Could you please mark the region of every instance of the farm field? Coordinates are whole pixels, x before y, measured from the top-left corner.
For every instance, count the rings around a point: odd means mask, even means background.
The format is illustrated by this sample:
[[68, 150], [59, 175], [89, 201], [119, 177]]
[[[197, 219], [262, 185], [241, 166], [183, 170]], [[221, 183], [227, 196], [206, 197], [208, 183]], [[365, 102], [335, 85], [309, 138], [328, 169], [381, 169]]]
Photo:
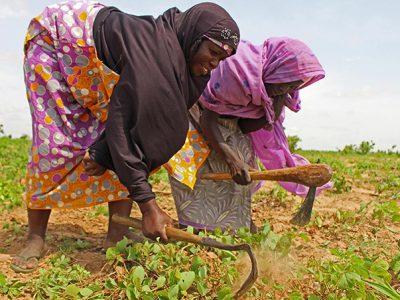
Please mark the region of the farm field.
[[[217, 232], [208, 234], [222, 241], [230, 243], [249, 242], [256, 250], [260, 272], [259, 279], [244, 299], [400, 299], [400, 154], [394, 151], [372, 152], [373, 145], [367, 141], [358, 146], [350, 145], [339, 151], [297, 151], [313, 162], [319, 161], [329, 164], [334, 170], [334, 187], [317, 198], [311, 222], [305, 227], [292, 226], [290, 219], [301, 203], [301, 198], [288, 194], [274, 182], [267, 182], [255, 196], [252, 204], [253, 218], [260, 231], [256, 235], [242, 229], [234, 236]], [[12, 257], [22, 249], [27, 229], [26, 213], [22, 199], [25, 167], [30, 140], [23, 138], [15, 139], [0, 137], [0, 299], [231, 299], [234, 291], [249, 272], [249, 263], [243, 254], [181, 243], [162, 244], [146, 242], [137, 244], [125, 239], [104, 254], [101, 250], [107, 227], [107, 206], [103, 205], [88, 209], [55, 211], [51, 215], [47, 238], [47, 247], [39, 269], [32, 274], [17, 274], [9, 268]], [[173, 217], [177, 218], [165, 171], [161, 170], [151, 178], [160, 205]], [[132, 215], [139, 216], [138, 210], [134, 209]]]

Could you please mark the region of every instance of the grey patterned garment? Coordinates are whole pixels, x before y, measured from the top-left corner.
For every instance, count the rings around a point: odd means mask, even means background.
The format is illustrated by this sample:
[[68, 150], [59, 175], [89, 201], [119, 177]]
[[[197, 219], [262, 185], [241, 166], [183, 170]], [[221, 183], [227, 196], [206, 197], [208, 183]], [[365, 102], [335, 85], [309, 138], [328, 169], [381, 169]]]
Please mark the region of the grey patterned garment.
[[[257, 183], [252, 183], [246, 186], [236, 184], [233, 180], [225, 181], [198, 180], [193, 190], [170, 176], [169, 178], [180, 224], [187, 226], [192, 226], [197, 229], [202, 229], [213, 230], [218, 227], [224, 230], [230, 229], [234, 230], [240, 227], [250, 227], [251, 219], [251, 197]], [[224, 139], [232, 149], [238, 153], [239, 157], [243, 160], [250, 166], [257, 169], [256, 157], [249, 137], [243, 134], [240, 130], [237, 124], [237, 119], [219, 119], [219, 127]], [[213, 149], [207, 160], [199, 171], [199, 174], [213, 172], [229, 172], [229, 168], [223, 159]]]

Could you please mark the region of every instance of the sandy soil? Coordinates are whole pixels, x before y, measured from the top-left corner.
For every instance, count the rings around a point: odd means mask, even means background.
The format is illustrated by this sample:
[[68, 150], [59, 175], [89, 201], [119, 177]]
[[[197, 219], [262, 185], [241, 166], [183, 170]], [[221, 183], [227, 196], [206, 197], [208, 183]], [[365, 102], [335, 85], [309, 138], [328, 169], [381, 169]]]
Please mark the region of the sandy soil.
[[[332, 193], [327, 193], [319, 197], [314, 208], [315, 215], [321, 218], [323, 222], [320, 226], [312, 225], [296, 229], [307, 234], [310, 240], [295, 239], [289, 258], [285, 261], [274, 261], [269, 254], [258, 254], [261, 262], [261, 274], [269, 274], [276, 282], [286, 283], [289, 279], [289, 286], [295, 287], [301, 285], [304, 292], [316, 288], [310, 278], [306, 276], [300, 280], [295, 278], [291, 275], [292, 271], [303, 266], [312, 258], [330, 258], [329, 248], [337, 247], [343, 249], [353, 242], [362, 240], [385, 244], [386, 251], [395, 253], [400, 235], [400, 227], [395, 225], [377, 231], [371, 230], [375, 223], [362, 222], [348, 227], [344, 230], [338, 231], [336, 215], [337, 210], [357, 211], [361, 203], [376, 200], [377, 196], [372, 188], [354, 188], [351, 192], [337, 195]], [[68, 251], [68, 243], [82, 241], [85, 245], [84, 249], [74, 249], [67, 254], [75, 262], [85, 267], [96, 277], [107, 276], [107, 268], [105, 255], [100, 251], [106, 232], [108, 217], [102, 215], [94, 216], [94, 208], [76, 210], [61, 210], [53, 211], [50, 220], [47, 238], [47, 245], [44, 258], [48, 258], [60, 251]], [[12, 256], [18, 253], [23, 248], [26, 232], [26, 212], [22, 207], [8, 213], [1, 213], [0, 228], [8, 224], [10, 228], [0, 231], [0, 271], [9, 278], [25, 280], [37, 275], [38, 271], [30, 274], [16, 274], [9, 267]], [[263, 197], [256, 197], [253, 206], [254, 220], [259, 227], [267, 220], [272, 226], [274, 231], [278, 233], [287, 231], [296, 228], [289, 223], [292, 216], [301, 201], [299, 197], [289, 196], [282, 202], [276, 201]], [[175, 219], [176, 215], [168, 184], [161, 183], [154, 187], [158, 192], [160, 205]], [[271, 182], [262, 188], [264, 192], [270, 190], [273, 186]], [[45, 260], [41, 260], [40, 267], [46, 267]], [[134, 209], [132, 215], [139, 216], [138, 210]], [[239, 260], [238, 264], [247, 264]]]

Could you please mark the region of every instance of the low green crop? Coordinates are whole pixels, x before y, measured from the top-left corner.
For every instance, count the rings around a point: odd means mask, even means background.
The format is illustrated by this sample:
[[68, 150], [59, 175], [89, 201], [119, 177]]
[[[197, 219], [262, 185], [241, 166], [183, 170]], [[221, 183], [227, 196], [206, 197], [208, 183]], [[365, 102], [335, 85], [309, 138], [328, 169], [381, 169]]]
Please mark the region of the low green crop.
[[[392, 299], [400, 299], [400, 295], [390, 284], [392, 280], [391, 266], [386, 260], [379, 258], [360, 256], [356, 254], [355, 249], [351, 248], [344, 250], [333, 248], [330, 253], [337, 258], [332, 260], [324, 260], [322, 261], [314, 260], [310, 262], [308, 270], [321, 285], [320, 291], [322, 299], [379, 299], [383, 295]], [[388, 293], [384, 292], [385, 288]]]

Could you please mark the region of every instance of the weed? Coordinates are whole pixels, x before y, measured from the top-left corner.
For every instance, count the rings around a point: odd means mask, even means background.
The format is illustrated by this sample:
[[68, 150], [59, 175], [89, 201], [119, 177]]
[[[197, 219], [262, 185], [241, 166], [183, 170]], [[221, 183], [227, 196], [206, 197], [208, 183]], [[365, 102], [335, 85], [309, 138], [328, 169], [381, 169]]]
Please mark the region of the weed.
[[377, 193], [381, 194], [387, 191], [391, 191], [393, 190], [398, 191], [400, 188], [400, 176], [398, 176], [395, 174], [389, 174], [387, 177], [382, 180], [376, 185], [376, 189]]
[[390, 219], [393, 222], [400, 222], [400, 207], [396, 200], [392, 200], [390, 201], [386, 201], [382, 203], [376, 203], [373, 211], [372, 216], [373, 218], [378, 220], [381, 222], [386, 219]]
[[325, 299], [376, 299], [383, 294], [381, 289], [377, 288], [371, 289], [370, 284], [377, 283], [383, 286], [390, 287], [392, 276], [389, 270], [389, 263], [380, 258], [359, 257], [355, 252], [355, 249], [351, 248], [344, 250], [335, 249], [331, 249], [331, 254], [335, 256], [335, 260], [316, 261], [311, 261], [308, 271], [313, 274], [315, 278], [321, 285], [321, 297]]
[[157, 172], [153, 173], [149, 178], [149, 181], [151, 185], [157, 184], [161, 182], [168, 182], [168, 173], [164, 168], [160, 168]]
[[20, 224], [16, 221], [15, 220], [11, 220], [11, 222], [5, 222], [3, 225], [3, 229], [11, 231], [13, 234], [14, 235], [20, 235], [23, 231], [21, 224]]
[[15, 280], [8, 280], [6, 276], [4, 274], [0, 273], [0, 294], [3, 295], [8, 296], [8, 298], [13, 299], [16, 297], [20, 296], [22, 294], [25, 287], [25, 283]]
[[22, 195], [24, 187], [20, 180], [25, 176], [28, 148], [31, 141], [24, 139], [11, 139], [7, 137], [0, 137], [0, 165], [1, 169], [0, 178], [0, 207], [1, 207], [7, 210], [11, 210], [22, 205]]
[[94, 218], [95, 218], [101, 215], [104, 216], [108, 217], [109, 215], [108, 207], [104, 205], [98, 205], [94, 207], [93, 208], [89, 213], [89, 217]]
[[63, 255], [54, 257], [50, 261], [50, 268], [39, 270], [39, 275], [37, 279], [27, 284], [27, 291], [31, 293], [32, 296], [37, 299], [58, 299], [67, 295], [76, 299], [80, 293], [83, 296], [88, 294], [87, 287], [78, 288], [77, 284], [88, 277], [90, 273], [78, 264], [70, 265], [70, 259]]
[[71, 238], [65, 237], [67, 238], [63, 238], [59, 246], [60, 251], [63, 253], [70, 253], [77, 250], [81, 250], [88, 249], [91, 245], [91, 243], [85, 240]]
[[292, 136], [288, 136], [288, 140], [289, 148], [292, 153], [297, 151], [300, 150], [299, 143], [301, 142], [301, 138], [296, 135]]
[[275, 185], [268, 193], [268, 200], [271, 201], [279, 203], [277, 204], [283, 206], [284, 206], [284, 203], [288, 196], [288, 192], [279, 185]]
[[334, 188], [334, 192], [339, 194], [342, 193], [346, 192], [350, 192], [352, 188], [351, 184], [346, 177], [342, 174], [335, 174], [334, 172], [333, 178]]

